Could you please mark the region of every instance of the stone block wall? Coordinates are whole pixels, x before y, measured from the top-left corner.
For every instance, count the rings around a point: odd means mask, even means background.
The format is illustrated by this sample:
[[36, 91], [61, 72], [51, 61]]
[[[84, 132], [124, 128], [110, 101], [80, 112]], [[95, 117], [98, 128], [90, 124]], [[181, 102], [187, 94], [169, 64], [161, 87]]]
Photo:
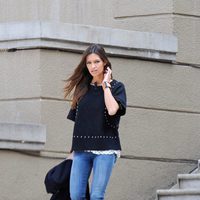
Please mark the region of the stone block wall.
[[[5, 1], [1, 0], [0, 5], [3, 9], [0, 15], [0, 123], [41, 124], [46, 126], [46, 143], [42, 151], [36, 152], [1, 150], [0, 155], [2, 159], [0, 166], [0, 187], [4, 190], [0, 195], [0, 199], [11, 200], [34, 200], [38, 199], [47, 200], [50, 196], [46, 194], [43, 182], [45, 174], [49, 168], [56, 164], [66, 157], [70, 148], [73, 123], [65, 118], [70, 107], [70, 102], [63, 100], [63, 80], [71, 73], [81, 58], [81, 53], [88, 45], [90, 41], [104, 44], [112, 64], [114, 77], [124, 83], [126, 87], [128, 100], [127, 115], [122, 118], [120, 130], [123, 152], [116, 165], [108, 188], [106, 199], [111, 200], [147, 200], [154, 199], [156, 189], [169, 187], [175, 183], [177, 174], [188, 172], [195, 168], [197, 159], [199, 159], [199, 148], [200, 144], [198, 138], [200, 126], [200, 84], [199, 53], [200, 43], [199, 29], [200, 1], [196, 0], [189, 1], [185, 0], [157, 0], [153, 2], [149, 0], [136, 1], [132, 0], [119, 1], [89, 0], [84, 1], [72, 0], [29, 0], [11, 0]], [[11, 194], [8, 190], [11, 186], [14, 192]]]

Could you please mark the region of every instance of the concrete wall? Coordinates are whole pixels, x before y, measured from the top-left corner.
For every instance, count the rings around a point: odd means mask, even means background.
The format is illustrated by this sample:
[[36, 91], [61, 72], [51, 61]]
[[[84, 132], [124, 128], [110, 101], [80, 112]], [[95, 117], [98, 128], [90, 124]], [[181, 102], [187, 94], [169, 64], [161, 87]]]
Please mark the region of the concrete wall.
[[[82, 24], [108, 27], [139, 31], [170, 33], [176, 34], [179, 39], [179, 50], [177, 56], [177, 62], [196, 64], [200, 64], [200, 57], [198, 52], [200, 51], [200, 34], [196, 34], [200, 32], [200, 24], [199, 19], [200, 15], [199, 0], [193, 0], [189, 1], [185, 0], [165, 0], [164, 2], [161, 0], [144, 0], [140, 1], [134, 0], [126, 0], [122, 1], [118, 0], [112, 0], [108, 1], [102, 0], [88, 0], [84, 1], [72, 0], [29, 0], [27, 4], [27, 0], [6, 0], [8, 1], [0, 0], [0, 6], [3, 8], [0, 14], [0, 22], [23, 21], [37, 20], [50, 21], [78, 24]], [[194, 52], [191, 54], [187, 52]]]
[[[122, 118], [120, 130], [121, 140], [123, 149], [122, 158], [118, 160], [111, 179], [106, 196], [107, 200], [147, 200], [154, 199], [156, 189], [169, 187], [175, 183], [177, 174], [188, 172], [195, 168], [197, 159], [199, 159], [199, 149], [200, 143], [198, 139], [200, 124], [200, 70], [198, 66], [200, 61], [199, 52], [200, 44], [199, 28], [200, 4], [199, 0], [188, 1], [184, 0], [157, 0], [153, 2], [149, 0], [138, 1], [132, 0], [121, 1], [117, 0], [106, 1], [98, 0], [79, 1], [75, 0], [29, 0], [11, 0], [5, 1], [1, 0], [0, 22], [4, 25], [10, 26], [9, 22], [28, 22], [37, 21], [57, 23], [67, 23], [89, 25], [100, 30], [98, 26], [130, 30], [133, 35], [138, 31], [157, 32], [177, 35], [178, 41], [178, 49], [177, 58], [173, 61], [168, 54], [175, 54], [174, 49], [168, 52], [167, 62], [160, 57], [148, 57], [145, 53], [148, 48], [142, 50], [134, 45], [129, 49], [123, 48], [124, 52], [123, 56], [119, 54], [121, 50], [116, 40], [112, 45], [108, 42], [106, 48], [111, 53], [114, 45], [114, 54], [109, 54], [112, 64], [114, 77], [124, 83], [126, 87], [128, 100], [127, 115]], [[28, 45], [22, 47], [22, 38], [11, 40], [14, 34], [8, 35], [8, 40], [5, 40], [5, 33], [0, 31], [0, 71], [0, 121], [12, 123], [29, 123], [46, 125], [47, 139], [44, 150], [39, 153], [29, 154], [4, 150], [0, 151], [1, 162], [0, 167], [0, 188], [2, 188], [0, 199], [9, 200], [34, 200], [39, 199], [46, 200], [51, 197], [46, 194], [43, 182], [45, 174], [48, 169], [62, 160], [70, 149], [73, 123], [65, 118], [71, 103], [63, 100], [63, 81], [73, 70], [81, 58], [80, 52], [89, 44], [83, 41], [78, 43], [75, 41], [71, 42], [76, 48], [70, 50], [69, 45], [64, 39], [55, 34], [55, 40], [48, 41], [48, 49], [41, 49], [41, 38], [33, 39], [24, 37], [23, 41], [29, 41]], [[14, 52], [2, 51], [7, 47], [14, 45], [21, 49]], [[120, 38], [122, 43], [128, 41], [128, 37]], [[142, 56], [138, 57], [133, 51], [142, 52]], [[141, 40], [145, 38], [143, 33], [138, 32]], [[152, 49], [161, 53], [162, 49]], [[13, 192], [9, 193], [11, 187]]]

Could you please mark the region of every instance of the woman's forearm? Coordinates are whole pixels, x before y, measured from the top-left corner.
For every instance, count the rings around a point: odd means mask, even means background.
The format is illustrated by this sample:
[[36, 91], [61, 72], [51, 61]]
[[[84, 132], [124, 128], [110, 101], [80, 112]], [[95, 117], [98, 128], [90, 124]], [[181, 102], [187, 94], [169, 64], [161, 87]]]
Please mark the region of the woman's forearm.
[[104, 75], [104, 79], [103, 80], [102, 85], [104, 92], [104, 99], [106, 107], [108, 111], [108, 114], [111, 115], [115, 115], [119, 108], [118, 102], [116, 101], [111, 92], [111, 84], [110, 86], [111, 79], [111, 75], [112, 71], [108, 66]]
[[104, 94], [104, 98], [106, 107], [108, 111], [108, 114], [111, 115], [115, 115], [119, 108], [119, 106], [117, 102], [113, 96], [111, 92], [110, 88], [105, 88], [105, 86], [103, 86]]

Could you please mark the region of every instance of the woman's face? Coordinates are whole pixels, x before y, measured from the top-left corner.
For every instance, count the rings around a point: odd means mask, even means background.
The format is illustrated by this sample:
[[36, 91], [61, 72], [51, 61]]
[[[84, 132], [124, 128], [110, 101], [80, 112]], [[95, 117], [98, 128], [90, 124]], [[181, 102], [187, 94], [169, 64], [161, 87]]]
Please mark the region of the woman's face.
[[89, 72], [93, 77], [102, 77], [104, 74], [104, 66], [107, 64], [103, 62], [103, 61], [97, 54], [93, 53], [91, 54], [89, 54], [86, 59], [86, 65]]

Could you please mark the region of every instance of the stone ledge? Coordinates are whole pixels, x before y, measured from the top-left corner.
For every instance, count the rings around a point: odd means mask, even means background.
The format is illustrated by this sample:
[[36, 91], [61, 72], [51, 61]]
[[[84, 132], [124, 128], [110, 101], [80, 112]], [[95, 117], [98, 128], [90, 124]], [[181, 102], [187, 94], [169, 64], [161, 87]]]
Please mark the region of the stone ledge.
[[28, 150], [39, 151], [43, 149], [44, 149], [44, 145], [46, 141], [46, 128], [44, 125], [38, 124], [25, 124], [5, 123], [0, 123], [0, 149], [9, 149]]
[[17, 49], [40, 48], [53, 48], [71, 51], [83, 51], [87, 47], [89, 43], [98, 43], [104, 45], [107, 52], [111, 55], [116, 56], [137, 57], [151, 59], [173, 61], [175, 58], [177, 51], [177, 38], [173, 35], [158, 33], [131, 31], [127, 30], [93, 26], [64, 23], [57, 23], [34, 21], [36, 22], [0, 23], [0, 50], [7, 50], [15, 48]]

